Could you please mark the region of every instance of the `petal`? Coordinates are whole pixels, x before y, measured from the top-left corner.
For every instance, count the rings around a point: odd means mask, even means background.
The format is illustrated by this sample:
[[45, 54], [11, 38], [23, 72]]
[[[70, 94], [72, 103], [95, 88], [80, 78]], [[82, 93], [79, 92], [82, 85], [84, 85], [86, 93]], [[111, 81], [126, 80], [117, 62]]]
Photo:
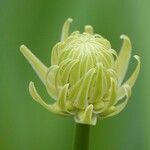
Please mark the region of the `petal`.
[[74, 20], [72, 18], [68, 18], [65, 22], [62, 29], [61, 40], [62, 41], [63, 41], [68, 37], [69, 33], [70, 23]]
[[40, 104], [45, 108], [50, 111], [54, 113], [64, 115], [68, 115], [67, 113], [61, 112], [63, 111], [59, 108], [61, 107], [58, 107], [57, 103], [55, 103], [50, 105], [45, 103], [43, 99], [41, 98], [36, 89], [33, 82], [30, 82], [29, 85], [29, 90], [30, 94], [34, 100]]
[[80, 65], [81, 67], [80, 62], [77, 62], [73, 67], [71, 70], [70, 74], [69, 79], [70, 86], [72, 86], [76, 84], [78, 80], [79, 82], [80, 79], [80, 67], [81, 69]]
[[59, 94], [57, 102], [56, 102], [59, 107], [60, 107], [62, 111], [65, 111], [66, 109], [66, 105], [67, 95], [69, 84], [65, 84], [60, 91]]
[[52, 66], [48, 69], [48, 70], [46, 74], [46, 88], [49, 94], [52, 98], [56, 100], [57, 99], [57, 95], [58, 95], [55, 83], [56, 77], [57, 71], [58, 73], [59, 66], [55, 65], [54, 65]]
[[112, 107], [116, 102], [117, 98], [116, 100], [117, 96], [116, 86], [116, 82], [112, 77], [111, 79], [111, 83], [109, 91], [109, 95], [107, 99], [110, 101], [106, 102], [102, 110], [99, 110], [99, 112], [101, 112], [100, 116], [104, 116], [108, 114], [109, 114], [110, 110], [112, 113]]
[[50, 111], [51, 111], [51, 106], [45, 103], [36, 90], [36, 89], [33, 82], [30, 82], [29, 85], [29, 90], [30, 94], [34, 100], [42, 105], [42, 106]]
[[127, 84], [132, 88], [135, 83], [136, 80], [139, 74], [140, 68], [140, 64], [141, 64], [139, 56], [135, 55], [134, 57], [137, 61], [138, 62], [137, 66], [135, 70], [129, 78], [125, 83], [126, 84]]
[[91, 103], [90, 105], [86, 107], [85, 111], [79, 111], [77, 115], [76, 117], [75, 115], [75, 121], [78, 123], [87, 124], [91, 125], [95, 125], [97, 120], [96, 114], [95, 116], [93, 113], [93, 106]]
[[83, 77], [83, 79], [78, 83], [80, 84], [76, 83], [78, 84], [74, 86], [76, 87], [74, 87], [72, 92], [75, 94], [74, 101], [73, 99], [74, 103], [73, 106], [77, 107], [75, 108], [84, 109], [88, 104], [88, 102], [89, 90], [93, 76], [95, 72], [95, 69], [93, 68], [89, 70]]
[[126, 94], [124, 95], [126, 95], [126, 99], [122, 102], [120, 104], [120, 101], [118, 105], [117, 103], [114, 107], [113, 105], [113, 112], [110, 111], [110, 115], [108, 112], [105, 116], [101, 116], [104, 118], [113, 116], [119, 114], [126, 106], [128, 102], [129, 98], [131, 95], [131, 87], [129, 85], [125, 85], [123, 86]]
[[[140, 64], [141, 64], [139, 56], [136, 55], [134, 56], [138, 63], [136, 67], [136, 68], [132, 74], [129, 78], [123, 85], [127, 85], [126, 84], [130, 86], [132, 88], [134, 85], [137, 78], [139, 74], [140, 68]], [[118, 99], [122, 99], [125, 95], [124, 89], [123, 86], [119, 89], [118, 94]]]
[[33, 54], [25, 45], [21, 45], [20, 50], [25, 57], [29, 62], [39, 77], [44, 84], [45, 84], [46, 80], [45, 82], [45, 78], [48, 68]]
[[85, 32], [91, 34], [93, 34], [93, 27], [90, 25], [86, 25], [84, 29]]
[[62, 76], [62, 73], [65, 68], [72, 60], [70, 59], [66, 59], [60, 63], [58, 70], [56, 73], [55, 78], [55, 84], [57, 91], [59, 88], [60, 87], [64, 85], [62, 82], [63, 80]]
[[116, 102], [117, 93], [116, 84], [117, 84], [115, 80], [112, 78], [111, 79], [110, 95], [110, 99], [108, 107], [109, 107], [113, 106]]
[[108, 102], [103, 102], [101, 99], [100, 102], [93, 104], [94, 106], [94, 110], [92, 111], [96, 114], [99, 114], [105, 110], [107, 108]]
[[63, 47], [63, 44], [60, 42], [56, 44], [53, 48], [51, 54], [51, 65], [57, 65], [59, 61], [58, 62], [59, 57], [59, 54]]
[[63, 84], [67, 84], [65, 83], [69, 82], [69, 80], [70, 74], [72, 70], [75, 66], [76, 65], [78, 64], [79, 60], [75, 59], [76, 60], [73, 60], [67, 64], [67, 65], [62, 72], [62, 76], [61, 74]]
[[103, 75], [104, 77], [103, 66], [102, 64], [97, 64], [96, 71], [95, 83], [93, 84], [95, 84], [93, 88], [92, 86], [90, 90], [91, 92], [90, 91], [91, 96], [89, 101], [93, 103], [97, 103], [97, 102], [101, 103], [101, 98], [103, 97], [104, 93], [104, 81], [103, 77], [104, 79]]
[[119, 54], [118, 58], [116, 62], [117, 68], [117, 73], [119, 77], [120, 84], [121, 84], [123, 80], [127, 70], [129, 62], [131, 55], [131, 43], [129, 38], [125, 35], [121, 35], [121, 39], [123, 39], [123, 44]]

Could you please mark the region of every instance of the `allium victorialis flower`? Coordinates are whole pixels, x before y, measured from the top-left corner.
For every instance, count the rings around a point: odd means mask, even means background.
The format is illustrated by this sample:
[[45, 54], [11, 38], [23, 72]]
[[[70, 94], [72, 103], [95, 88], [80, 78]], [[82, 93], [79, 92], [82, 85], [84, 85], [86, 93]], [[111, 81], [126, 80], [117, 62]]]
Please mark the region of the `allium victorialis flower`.
[[76, 31], [70, 34], [69, 33], [69, 29], [72, 19], [68, 18], [64, 24], [62, 30], [61, 41], [54, 46], [52, 50], [51, 59], [51, 63], [50, 67], [46, 67], [26, 46], [22, 45], [20, 49], [23, 54], [29, 62], [45, 86], [49, 95], [56, 101], [52, 104], [45, 103], [38, 93], [35, 87], [33, 82], [30, 82], [29, 87], [29, 91], [33, 99], [50, 111], [58, 114], [74, 116], [75, 121], [79, 123], [95, 125], [98, 118], [104, 118], [116, 115], [122, 111], [126, 105], [131, 94], [131, 90], [138, 76], [140, 68], [140, 58], [136, 55], [134, 56], [138, 63], [134, 71], [127, 81], [123, 82], [128, 66], [131, 55], [131, 43], [129, 38], [125, 35], [121, 35], [121, 39], [123, 40], [123, 45], [118, 55], [116, 51], [111, 48], [110, 42], [98, 34], [94, 34], [92, 26], [86, 25], [83, 33]]

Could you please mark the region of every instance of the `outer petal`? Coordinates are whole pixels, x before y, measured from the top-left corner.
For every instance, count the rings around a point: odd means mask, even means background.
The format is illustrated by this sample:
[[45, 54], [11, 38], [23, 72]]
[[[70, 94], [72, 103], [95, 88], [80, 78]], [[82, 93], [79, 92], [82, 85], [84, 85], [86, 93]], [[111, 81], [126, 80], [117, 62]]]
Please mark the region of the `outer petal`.
[[124, 89], [126, 94], [126, 99], [122, 102], [118, 104], [117, 103], [114, 107], [113, 105], [113, 111], [111, 112], [110, 110], [110, 113], [105, 115], [106, 116], [101, 116], [104, 118], [113, 116], [118, 114], [124, 109], [128, 102], [129, 98], [131, 95], [131, 87], [128, 85], [124, 85]]
[[57, 103], [55, 103], [50, 105], [45, 103], [36, 90], [36, 89], [33, 82], [30, 82], [29, 86], [29, 90], [30, 94], [34, 100], [41, 104], [43, 107], [54, 113], [64, 115], [69, 115], [61, 110], [63, 109], [60, 109], [60, 107], [58, 107]]
[[140, 68], [140, 60], [139, 56], [136, 55], [134, 56], [138, 63], [136, 68], [132, 75], [131, 74], [130, 78], [124, 83], [127, 84], [131, 87], [133, 87], [133, 85], [134, 85], [137, 78], [139, 74]]
[[121, 39], [123, 39], [123, 44], [119, 54], [118, 58], [116, 62], [117, 68], [117, 73], [119, 77], [119, 80], [120, 84], [121, 84], [123, 80], [127, 70], [129, 62], [131, 55], [131, 43], [129, 38], [125, 35], [121, 35]]
[[70, 24], [73, 20], [72, 18], [68, 18], [65, 22], [62, 29], [61, 40], [62, 41], [63, 41], [67, 38], [69, 34], [69, 30]]
[[52, 98], [56, 100], [58, 96], [58, 95], [55, 82], [56, 80], [56, 73], [58, 72], [59, 66], [55, 65], [51, 66], [48, 70], [46, 74], [46, 88], [49, 94]]
[[[132, 88], [134, 85], [137, 78], [139, 74], [140, 68], [140, 64], [141, 64], [139, 56], [136, 55], [134, 56], [138, 63], [136, 67], [136, 68], [132, 74], [129, 78], [123, 85], [127, 85], [126, 84], [130, 86]], [[124, 89], [123, 86], [119, 89], [118, 93], [119, 91], [118, 99], [120, 99], [124, 97], [125, 95]]]
[[44, 84], [46, 83], [45, 79], [48, 68], [31, 52], [26, 46], [22, 45], [21, 44], [20, 50], [23, 54], [25, 57], [29, 62], [39, 77]]
[[37, 92], [33, 82], [30, 82], [29, 85], [29, 90], [30, 94], [34, 100], [42, 105], [42, 106], [50, 111], [52, 111], [52, 109], [50, 105], [46, 104]]

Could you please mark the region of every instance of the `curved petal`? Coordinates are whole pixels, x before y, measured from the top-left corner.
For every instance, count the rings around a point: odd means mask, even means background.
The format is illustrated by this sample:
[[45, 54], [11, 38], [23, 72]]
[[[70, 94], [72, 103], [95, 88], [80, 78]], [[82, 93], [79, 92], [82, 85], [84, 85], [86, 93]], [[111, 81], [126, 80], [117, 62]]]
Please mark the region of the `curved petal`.
[[117, 60], [116, 63], [117, 70], [116, 70], [119, 77], [119, 80], [120, 84], [121, 84], [123, 80], [127, 70], [129, 62], [131, 55], [131, 43], [129, 38], [125, 35], [121, 35], [121, 37], [119, 38], [123, 39], [123, 44], [121, 49]]
[[57, 99], [57, 97], [58, 93], [57, 92], [55, 83], [56, 77], [57, 71], [58, 73], [59, 66], [55, 65], [54, 65], [52, 66], [48, 69], [48, 70], [46, 74], [46, 88], [49, 95], [55, 100]]
[[66, 59], [60, 63], [58, 70], [56, 73], [55, 78], [55, 83], [56, 89], [60, 89], [58, 88], [64, 85], [62, 82], [63, 78], [62, 80], [62, 73], [64, 69], [72, 60], [73, 59], [67, 59], [69, 58]]
[[37, 91], [35, 87], [33, 82], [30, 82], [29, 85], [29, 90], [30, 94], [35, 101], [41, 104], [44, 108], [48, 109], [48, 110], [53, 112], [51, 106], [51, 105], [46, 104], [40, 96]]
[[95, 68], [90, 69], [85, 75], [84, 75], [82, 80], [75, 85], [71, 93], [70, 94], [73, 92], [74, 95], [75, 93], [75, 97], [72, 99], [74, 99], [73, 102], [74, 100], [73, 106], [80, 109], [85, 109], [88, 104], [88, 98], [89, 90], [92, 79], [95, 72]]
[[95, 125], [97, 120], [96, 114], [95, 116], [93, 113], [93, 106], [91, 103], [89, 106], [88, 105], [84, 111], [79, 111], [77, 116], [75, 116], [75, 121], [78, 123], [87, 124], [91, 125]]
[[25, 45], [21, 45], [20, 50], [25, 57], [29, 62], [39, 77], [44, 84], [45, 84], [45, 78], [48, 68], [34, 55]]
[[121, 103], [117, 104], [114, 106], [112, 107], [114, 107], [114, 111], [113, 112], [109, 112], [111, 113], [106, 115], [107, 116], [101, 116], [104, 118], [113, 116], [119, 114], [126, 106], [128, 102], [129, 98], [131, 95], [131, 87], [129, 85], [125, 85], [123, 86], [126, 94], [126, 99]]
[[110, 107], [116, 103], [116, 99], [117, 91], [116, 92], [117, 89], [116, 84], [117, 84], [115, 80], [112, 78], [111, 77], [111, 81], [110, 92], [110, 100], [108, 106], [109, 107]]
[[66, 107], [67, 94], [68, 90], [69, 84], [65, 84], [60, 91], [59, 94], [57, 102], [56, 102], [58, 106], [63, 110], [61, 111], [66, 111], [67, 110]]
[[52, 49], [51, 56], [51, 65], [57, 65], [59, 61], [58, 62], [59, 56], [59, 54], [61, 50], [63, 47], [63, 46], [62, 42], [57, 43]]
[[103, 75], [104, 77], [103, 66], [102, 64], [97, 64], [96, 69], [96, 73], [94, 86], [95, 87], [91, 86], [90, 93], [91, 95], [89, 101], [92, 103], [101, 103], [103, 95], [104, 95], [104, 85], [105, 87], [104, 82], [104, 81], [103, 77], [104, 79]]
[[67, 38], [69, 34], [69, 30], [70, 24], [73, 20], [72, 18], [68, 18], [65, 22], [62, 29], [61, 40], [62, 41], [63, 41]]
[[68, 115], [67, 113], [63, 112], [62, 111], [60, 108], [60, 106], [59, 108], [56, 102], [53, 104], [46, 104], [42, 98], [41, 98], [36, 89], [33, 82], [30, 82], [29, 85], [29, 90], [30, 94], [34, 100], [40, 104], [45, 108], [50, 111], [57, 114]]
[[[136, 55], [134, 56], [138, 63], [136, 67], [136, 68], [132, 74], [129, 78], [123, 85], [127, 85], [126, 84], [128, 85], [132, 88], [134, 85], [137, 78], [139, 74], [140, 68], [140, 64], [141, 64], [139, 56]], [[118, 99], [122, 99], [125, 95], [124, 89], [122, 85], [118, 92]]]
[[72, 70], [77, 63], [78, 65], [79, 60], [78, 59], [74, 59], [76, 60], [73, 60], [67, 64], [67, 65], [62, 72], [62, 75], [61, 76], [63, 84], [67, 84], [65, 83], [69, 82], [69, 78]]
[[132, 88], [135, 83], [136, 80], [139, 74], [140, 68], [140, 64], [141, 64], [139, 56], [135, 55], [134, 57], [137, 61], [138, 62], [137, 66], [135, 70], [129, 78], [125, 83], [126, 84], [127, 84]]
[[107, 99], [110, 101], [106, 102], [105, 103], [105, 104], [101, 112], [101, 110], [100, 109], [101, 114], [100, 112], [100, 116], [105, 116], [111, 112], [115, 110], [114, 109], [112, 106], [116, 103], [117, 98], [116, 100], [117, 93], [116, 82], [112, 77], [111, 79], [111, 83], [109, 93], [109, 97]]

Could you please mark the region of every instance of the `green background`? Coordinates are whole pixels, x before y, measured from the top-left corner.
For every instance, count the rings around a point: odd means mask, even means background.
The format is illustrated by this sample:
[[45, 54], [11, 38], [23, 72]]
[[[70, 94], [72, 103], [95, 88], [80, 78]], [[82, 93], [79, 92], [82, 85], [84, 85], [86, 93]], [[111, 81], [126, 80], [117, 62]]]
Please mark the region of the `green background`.
[[[118, 51], [120, 49], [122, 42], [118, 37], [123, 33], [127, 34], [130, 37], [133, 44], [133, 55], [137, 54], [141, 56], [142, 64], [140, 75], [133, 90], [133, 94], [127, 107], [122, 113], [117, 116], [107, 119], [98, 121], [97, 125], [91, 128], [90, 146], [90, 150], [150, 150], [150, 116], [150, 105], [149, 78], [150, 74], [149, 65], [150, 61], [149, 57], [150, 53], [150, 20], [149, 16], [150, 12], [150, 0], [69, 0], [71, 1], [63, 0], [0, 0], [0, 150], [71, 150], [72, 141], [73, 135], [74, 123], [73, 119], [55, 115], [49, 112], [41, 106], [32, 100], [28, 92], [28, 84], [30, 80], [34, 81], [43, 97], [51, 102], [53, 101], [48, 96], [44, 87], [28, 63], [19, 51], [19, 46], [24, 43], [31, 49], [33, 53], [41, 59], [46, 65], [50, 65], [50, 53], [53, 46], [60, 38], [61, 28], [63, 23], [68, 17], [72, 17], [74, 21], [71, 27], [71, 31], [78, 29], [82, 32], [84, 24], [92, 24], [96, 33], [98, 33], [110, 40], [112, 47]], [[136, 64], [134, 59], [132, 59], [128, 75], [132, 72]]]

